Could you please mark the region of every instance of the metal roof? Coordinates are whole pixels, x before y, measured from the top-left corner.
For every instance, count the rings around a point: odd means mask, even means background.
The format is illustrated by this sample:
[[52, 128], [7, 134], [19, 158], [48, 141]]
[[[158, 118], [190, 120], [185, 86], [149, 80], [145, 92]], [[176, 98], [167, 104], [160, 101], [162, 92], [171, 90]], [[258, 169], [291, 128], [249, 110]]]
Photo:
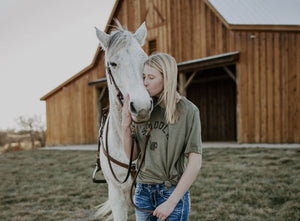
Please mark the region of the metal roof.
[[229, 24], [234, 25], [300, 25], [300, 0], [207, 0], [220, 14]]

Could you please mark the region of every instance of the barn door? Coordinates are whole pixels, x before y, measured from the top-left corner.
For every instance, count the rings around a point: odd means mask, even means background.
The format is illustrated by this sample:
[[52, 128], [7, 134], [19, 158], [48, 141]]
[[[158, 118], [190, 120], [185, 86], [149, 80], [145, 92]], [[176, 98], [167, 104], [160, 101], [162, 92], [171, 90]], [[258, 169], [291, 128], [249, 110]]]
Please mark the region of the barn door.
[[237, 141], [236, 122], [236, 83], [221, 70], [217, 69], [218, 70], [212, 70], [199, 74], [198, 78], [193, 81], [187, 89], [187, 96], [191, 101], [197, 105], [200, 111], [201, 124], [202, 128], [202, 141]]

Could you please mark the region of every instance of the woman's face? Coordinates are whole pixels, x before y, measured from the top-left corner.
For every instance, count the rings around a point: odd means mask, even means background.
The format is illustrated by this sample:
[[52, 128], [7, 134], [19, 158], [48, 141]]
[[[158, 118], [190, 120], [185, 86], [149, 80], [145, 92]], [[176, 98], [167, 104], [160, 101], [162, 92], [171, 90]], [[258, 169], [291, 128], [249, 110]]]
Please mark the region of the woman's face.
[[159, 96], [162, 92], [164, 88], [164, 80], [162, 74], [157, 70], [147, 65], [145, 65], [143, 74], [144, 84], [147, 90], [151, 97], [159, 97]]

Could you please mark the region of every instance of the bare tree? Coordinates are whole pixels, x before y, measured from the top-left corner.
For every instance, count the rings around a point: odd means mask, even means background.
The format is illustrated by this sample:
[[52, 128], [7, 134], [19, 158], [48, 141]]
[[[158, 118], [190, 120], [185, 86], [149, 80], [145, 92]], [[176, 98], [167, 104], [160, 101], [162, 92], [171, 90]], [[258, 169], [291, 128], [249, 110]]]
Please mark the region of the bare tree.
[[40, 141], [41, 145], [41, 146], [45, 146], [46, 136], [46, 129], [45, 124], [42, 120], [41, 116], [33, 115], [35, 116], [28, 117], [20, 116], [17, 120], [17, 122], [21, 129], [29, 133], [33, 149], [35, 146], [35, 142], [36, 140]]

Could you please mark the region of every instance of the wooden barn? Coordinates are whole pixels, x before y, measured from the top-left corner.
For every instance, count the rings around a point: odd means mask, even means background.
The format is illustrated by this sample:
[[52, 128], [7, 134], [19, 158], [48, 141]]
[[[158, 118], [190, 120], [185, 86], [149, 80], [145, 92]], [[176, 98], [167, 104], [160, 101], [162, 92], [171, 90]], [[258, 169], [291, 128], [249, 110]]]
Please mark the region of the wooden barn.
[[[300, 4], [295, 1], [274, 0], [270, 1], [241, 0], [117, 0], [105, 30], [108, 34], [115, 17], [131, 31], [135, 31], [144, 20], [148, 30], [147, 42], [143, 49], [149, 54], [155, 51], [168, 52], [177, 59], [179, 70], [179, 90], [199, 107], [201, 116], [203, 141], [234, 141], [240, 143], [300, 143], [300, 14]], [[41, 98], [46, 101], [47, 121], [47, 145], [63, 145], [96, 143], [100, 110], [108, 101], [105, 77], [104, 53], [99, 46], [91, 64], [83, 70]]]

